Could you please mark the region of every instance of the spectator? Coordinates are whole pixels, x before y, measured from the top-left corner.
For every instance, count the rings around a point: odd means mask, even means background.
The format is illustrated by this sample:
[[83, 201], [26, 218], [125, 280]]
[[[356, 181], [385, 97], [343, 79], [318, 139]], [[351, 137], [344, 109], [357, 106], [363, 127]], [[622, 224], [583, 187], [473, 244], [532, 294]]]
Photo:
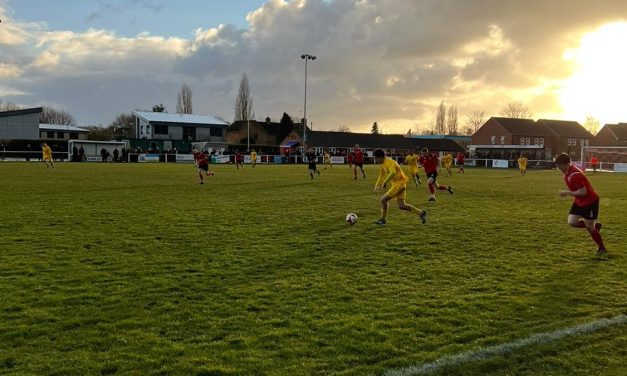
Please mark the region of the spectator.
[[79, 160], [79, 152], [77, 147], [75, 146], [73, 146], [72, 153], [72, 162], [78, 162]]
[[118, 162], [119, 152], [117, 148], [118, 147], [116, 147], [113, 152], [113, 162]]
[[107, 158], [108, 151], [104, 148], [102, 148], [100, 153], [101, 153], [102, 162], [106, 162]]
[[84, 162], [85, 158], [85, 151], [82, 145], [81, 145], [78, 152], [80, 162]]

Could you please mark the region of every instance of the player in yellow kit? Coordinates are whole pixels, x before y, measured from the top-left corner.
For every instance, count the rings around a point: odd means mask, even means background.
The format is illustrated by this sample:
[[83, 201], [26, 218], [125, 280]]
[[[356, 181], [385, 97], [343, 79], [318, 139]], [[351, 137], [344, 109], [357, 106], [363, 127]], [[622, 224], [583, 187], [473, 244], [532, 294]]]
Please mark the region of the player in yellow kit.
[[449, 176], [452, 176], [452, 171], [451, 169], [453, 161], [453, 157], [451, 153], [449, 152], [442, 157], [442, 164]]
[[329, 166], [329, 168], [332, 168], [331, 160], [330, 159], [330, 155], [328, 151], [329, 150], [325, 150], [323, 156], [324, 169], [327, 169], [327, 166]]
[[52, 152], [51, 148], [46, 144], [48, 143], [43, 143], [42, 148], [42, 159], [46, 165], [47, 169], [48, 168], [52, 167], [53, 171], [55, 169], [54, 162], [53, 164], [52, 157]]
[[405, 160], [405, 164], [406, 164], [410, 167], [410, 171], [413, 179], [416, 185], [421, 184], [421, 182], [420, 178], [418, 174], [419, 168], [417, 161], [418, 157], [413, 151], [410, 151], [408, 155], [406, 155]]
[[522, 175], [525, 175], [528, 161], [526, 157], [525, 157], [521, 154], [517, 161], [519, 169]]
[[252, 168], [255, 168], [257, 163], [257, 154], [255, 150], [253, 149], [251, 152], [250, 157], [252, 165]]
[[423, 224], [426, 222], [427, 212], [417, 208], [405, 202], [408, 179], [397, 162], [392, 159], [385, 156], [385, 152], [381, 148], [374, 151], [375, 164], [381, 164], [379, 177], [375, 186], [375, 193], [388, 183], [391, 183], [391, 188], [380, 198], [381, 206], [381, 218], [374, 223], [385, 226], [388, 209], [388, 201], [392, 199], [396, 198], [399, 208], [417, 214], [420, 218]]

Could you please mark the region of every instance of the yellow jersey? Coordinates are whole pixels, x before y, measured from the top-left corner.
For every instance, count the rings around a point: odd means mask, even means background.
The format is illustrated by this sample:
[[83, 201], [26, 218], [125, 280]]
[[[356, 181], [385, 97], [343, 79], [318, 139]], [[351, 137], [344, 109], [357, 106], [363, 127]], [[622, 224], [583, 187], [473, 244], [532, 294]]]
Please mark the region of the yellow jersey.
[[521, 168], [526, 167], [527, 163], [527, 159], [525, 158], [519, 158], [518, 161], [519, 168]]
[[51, 159], [52, 155], [52, 152], [50, 147], [48, 146], [44, 146], [46, 147], [42, 147], [43, 160], [44, 159]]
[[251, 152], [250, 156], [251, 160], [251, 161], [256, 162], [257, 158], [257, 153], [255, 152]]
[[[379, 176], [376, 183], [376, 187], [381, 187], [385, 183], [391, 179], [392, 184], [406, 184], [409, 180], [402, 170], [398, 163], [389, 157], [386, 157], [380, 167], [380, 171]], [[392, 175], [392, 177], [389, 176]]]
[[325, 162], [330, 162], [330, 155], [327, 153], [326, 152], [323, 156], [324, 162], [327, 163]]
[[449, 168], [452, 164], [452, 155], [450, 154], [445, 154], [442, 159], [442, 162], [444, 166], [449, 166]]

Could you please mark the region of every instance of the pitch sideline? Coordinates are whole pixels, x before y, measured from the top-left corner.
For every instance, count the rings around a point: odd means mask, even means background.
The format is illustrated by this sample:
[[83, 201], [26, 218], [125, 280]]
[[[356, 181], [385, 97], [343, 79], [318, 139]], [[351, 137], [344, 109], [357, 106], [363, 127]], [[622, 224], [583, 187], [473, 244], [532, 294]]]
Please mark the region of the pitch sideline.
[[384, 376], [409, 376], [430, 374], [439, 370], [444, 367], [455, 366], [465, 363], [484, 360], [491, 357], [508, 354], [523, 347], [532, 345], [549, 343], [567, 337], [580, 335], [597, 331], [605, 328], [622, 324], [627, 323], [627, 315], [623, 314], [607, 319], [600, 319], [556, 331], [539, 333], [526, 338], [502, 344], [465, 352], [455, 355], [445, 356], [435, 361], [419, 365], [406, 367], [388, 371], [384, 373]]

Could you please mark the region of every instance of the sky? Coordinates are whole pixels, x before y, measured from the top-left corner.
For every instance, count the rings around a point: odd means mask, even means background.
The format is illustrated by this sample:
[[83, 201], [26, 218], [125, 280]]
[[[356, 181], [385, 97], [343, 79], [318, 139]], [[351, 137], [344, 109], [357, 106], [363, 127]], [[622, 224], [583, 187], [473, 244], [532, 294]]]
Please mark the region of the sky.
[[279, 120], [284, 112], [298, 119], [304, 115], [305, 62], [299, 57], [306, 52], [318, 58], [307, 65], [307, 117], [315, 130], [334, 130], [344, 127], [356, 132], [368, 132], [375, 121], [384, 133], [420, 132], [433, 126], [438, 105], [456, 106], [461, 129], [469, 112], [484, 111], [485, 117], [498, 116], [506, 104], [519, 101], [529, 108], [533, 119], [546, 118], [584, 122], [589, 115], [604, 123], [627, 122], [627, 109], [622, 92], [627, 85], [627, 49], [621, 48], [627, 38], [627, 1], [619, 0], [271, 0], [0, 0], [0, 100], [30, 107], [46, 105], [70, 111], [81, 126], [110, 124], [118, 114], [149, 109], [162, 102], [168, 112], [175, 112], [177, 93], [183, 83], [192, 88], [194, 114], [218, 116], [231, 122], [241, 77], [245, 73], [249, 80], [255, 118]]

